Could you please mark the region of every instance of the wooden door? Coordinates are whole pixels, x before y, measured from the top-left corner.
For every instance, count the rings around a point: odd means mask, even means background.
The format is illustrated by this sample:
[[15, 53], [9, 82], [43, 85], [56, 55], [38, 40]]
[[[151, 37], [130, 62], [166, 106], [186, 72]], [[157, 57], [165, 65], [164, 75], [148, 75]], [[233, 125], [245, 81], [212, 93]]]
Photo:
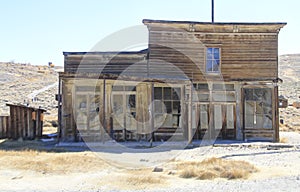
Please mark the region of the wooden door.
[[126, 140], [127, 131], [131, 132], [135, 132], [137, 128], [136, 113], [136, 96], [135, 92], [125, 92], [117, 93], [113, 92], [112, 96], [112, 100], [113, 120], [113, 129], [116, 134], [118, 133], [118, 132], [122, 134], [123, 141], [124, 140]]
[[197, 107], [196, 117], [195, 119], [197, 123], [197, 127], [196, 136], [197, 139], [201, 139], [206, 138], [204, 139], [212, 138], [231, 139], [235, 139], [236, 137], [236, 106], [234, 103], [230, 104], [198, 104]]
[[210, 123], [213, 125], [209, 127], [213, 130], [211, 130], [212, 137], [223, 139], [235, 139], [236, 137], [236, 106], [237, 105], [229, 103], [231, 104], [214, 104], [212, 105], [210, 114], [212, 118]]
[[264, 138], [268, 137], [273, 138], [274, 131], [273, 124], [274, 115], [272, 101], [272, 88], [245, 88], [244, 91], [244, 139], [251, 138]]

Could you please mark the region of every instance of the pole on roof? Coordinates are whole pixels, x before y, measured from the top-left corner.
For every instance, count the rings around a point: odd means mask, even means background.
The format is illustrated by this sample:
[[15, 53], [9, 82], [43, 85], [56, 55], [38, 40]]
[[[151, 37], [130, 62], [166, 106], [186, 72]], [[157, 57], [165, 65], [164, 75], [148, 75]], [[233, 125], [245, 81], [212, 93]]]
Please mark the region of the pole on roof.
[[212, 0], [212, 5], [211, 3], [212, 9], [212, 23], [214, 23], [214, 0]]

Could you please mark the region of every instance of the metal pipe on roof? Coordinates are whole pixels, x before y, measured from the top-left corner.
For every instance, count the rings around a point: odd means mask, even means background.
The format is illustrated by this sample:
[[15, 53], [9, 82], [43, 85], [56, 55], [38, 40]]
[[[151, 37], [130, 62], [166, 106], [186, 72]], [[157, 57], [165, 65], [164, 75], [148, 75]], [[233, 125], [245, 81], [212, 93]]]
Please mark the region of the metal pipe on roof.
[[214, 23], [214, 0], [212, 0], [212, 23]]

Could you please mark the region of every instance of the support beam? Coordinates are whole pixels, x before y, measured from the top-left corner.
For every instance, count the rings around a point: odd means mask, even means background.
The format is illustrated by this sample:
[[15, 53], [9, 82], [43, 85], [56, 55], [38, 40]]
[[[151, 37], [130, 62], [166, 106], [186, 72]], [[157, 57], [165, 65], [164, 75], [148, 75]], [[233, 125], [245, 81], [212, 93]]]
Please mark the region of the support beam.
[[103, 101], [102, 100], [103, 104], [102, 115], [102, 120], [103, 124], [101, 129], [101, 122], [100, 125], [100, 132], [101, 142], [104, 142], [104, 133], [105, 131], [103, 130], [107, 130], [106, 115], [106, 79], [104, 79], [103, 82], [103, 99], [102, 97]]
[[192, 106], [193, 108], [192, 104], [193, 106], [192, 100], [192, 96], [193, 92], [192, 87], [194, 85], [190, 84], [189, 87], [189, 96], [188, 100], [189, 98], [188, 105], [188, 140], [189, 144], [192, 143], [193, 134], [192, 133], [192, 119], [193, 121], [192, 114]]

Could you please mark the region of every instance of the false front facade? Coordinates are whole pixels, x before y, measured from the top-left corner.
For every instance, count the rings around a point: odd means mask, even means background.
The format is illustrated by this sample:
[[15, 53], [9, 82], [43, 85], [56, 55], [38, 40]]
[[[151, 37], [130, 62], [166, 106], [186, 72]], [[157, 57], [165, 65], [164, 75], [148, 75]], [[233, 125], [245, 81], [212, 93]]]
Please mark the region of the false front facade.
[[148, 49], [136, 52], [64, 52], [64, 72], [60, 73], [59, 82], [59, 123], [61, 140], [77, 140], [94, 141], [111, 139], [118, 140], [188, 140], [199, 139], [270, 140], [279, 141], [278, 86], [278, 37], [279, 31], [286, 23], [214, 23], [148, 20], [143, 20], [149, 31], [149, 42]]

